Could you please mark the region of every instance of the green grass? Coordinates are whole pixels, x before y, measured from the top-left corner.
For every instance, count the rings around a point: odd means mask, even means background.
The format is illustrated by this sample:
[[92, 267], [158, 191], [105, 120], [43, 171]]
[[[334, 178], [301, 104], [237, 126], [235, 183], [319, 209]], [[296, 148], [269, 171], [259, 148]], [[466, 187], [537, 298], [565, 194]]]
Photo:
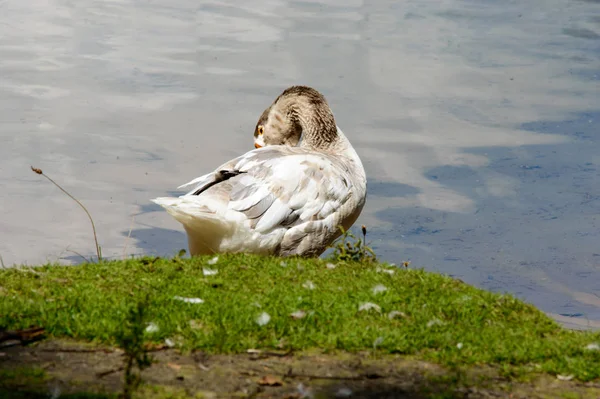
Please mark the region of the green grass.
[[[0, 270], [0, 327], [15, 329], [34, 325], [43, 326], [51, 336], [83, 339], [101, 343], [114, 344], [132, 307], [147, 297], [147, 319], [158, 327], [158, 331], [147, 334], [147, 340], [160, 343], [168, 339], [185, 349], [199, 349], [209, 352], [243, 352], [251, 348], [342, 350], [346, 351], [375, 350], [379, 353], [400, 353], [438, 362], [447, 366], [496, 365], [506, 374], [517, 375], [532, 371], [575, 376], [579, 380], [587, 381], [600, 378], [600, 351], [586, 349], [587, 344], [600, 343], [600, 334], [566, 330], [535, 308], [510, 296], [489, 293], [444, 276], [419, 270], [395, 268], [393, 275], [382, 271], [392, 269], [386, 265], [349, 263], [330, 269], [323, 260], [282, 259], [243, 255], [221, 255], [216, 265], [208, 265], [209, 257], [186, 259], [165, 259], [145, 258], [68, 267], [48, 265], [29, 271], [10, 269]], [[203, 303], [195, 304], [176, 300], [176, 296], [203, 299]], [[363, 303], [375, 303], [380, 309], [358, 311]], [[269, 322], [261, 326], [256, 321], [263, 312], [270, 316]], [[290, 314], [301, 309], [306, 316], [295, 320]], [[203, 269], [218, 270], [217, 275], [204, 275]], [[403, 312], [393, 319], [388, 318], [390, 312]], [[385, 287], [384, 292], [374, 292], [375, 287]]]

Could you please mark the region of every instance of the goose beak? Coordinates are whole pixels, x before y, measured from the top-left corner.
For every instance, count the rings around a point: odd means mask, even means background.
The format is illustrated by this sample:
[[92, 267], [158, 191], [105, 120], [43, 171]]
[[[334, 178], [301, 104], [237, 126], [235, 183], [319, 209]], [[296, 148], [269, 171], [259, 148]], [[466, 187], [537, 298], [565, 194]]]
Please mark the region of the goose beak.
[[265, 146], [264, 138], [261, 134], [260, 136], [254, 138], [254, 145], [257, 149]]

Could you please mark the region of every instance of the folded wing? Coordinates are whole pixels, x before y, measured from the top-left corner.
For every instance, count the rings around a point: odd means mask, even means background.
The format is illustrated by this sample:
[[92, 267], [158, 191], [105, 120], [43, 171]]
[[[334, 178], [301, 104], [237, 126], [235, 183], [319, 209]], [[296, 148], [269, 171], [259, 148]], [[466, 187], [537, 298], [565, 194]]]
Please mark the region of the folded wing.
[[200, 177], [182, 186], [191, 189], [184, 197], [196, 196], [198, 203], [219, 204], [212, 207], [213, 211], [226, 217], [232, 212], [241, 213], [249, 220], [249, 227], [258, 233], [267, 234], [277, 229], [287, 229], [305, 223], [325, 220], [333, 215], [351, 196], [351, 183], [345, 176], [345, 169], [337, 159], [323, 154], [310, 153], [295, 147], [271, 146], [252, 151], [221, 166], [212, 173]]

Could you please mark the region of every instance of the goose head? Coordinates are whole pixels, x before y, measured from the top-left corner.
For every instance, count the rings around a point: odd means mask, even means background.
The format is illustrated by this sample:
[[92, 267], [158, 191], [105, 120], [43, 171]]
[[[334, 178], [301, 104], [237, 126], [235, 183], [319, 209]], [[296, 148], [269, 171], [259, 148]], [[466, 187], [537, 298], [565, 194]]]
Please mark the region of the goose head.
[[318, 150], [323, 150], [335, 145], [338, 139], [337, 126], [332, 112], [324, 96], [315, 89], [305, 86], [292, 86], [283, 91], [268, 108], [264, 110], [256, 125], [254, 133], [254, 144], [256, 148], [274, 145], [300, 146]]

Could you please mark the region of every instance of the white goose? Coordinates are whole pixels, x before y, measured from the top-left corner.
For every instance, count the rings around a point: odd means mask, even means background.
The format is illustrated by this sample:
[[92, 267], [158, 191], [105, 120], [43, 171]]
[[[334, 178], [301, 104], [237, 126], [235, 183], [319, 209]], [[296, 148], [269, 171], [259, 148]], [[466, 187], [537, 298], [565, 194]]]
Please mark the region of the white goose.
[[196, 255], [229, 252], [242, 252], [288, 256], [292, 255], [319, 256], [340, 234], [339, 225], [348, 230], [359, 216], [366, 201], [366, 175], [361, 161], [348, 139], [337, 126], [332, 112], [324, 97], [317, 90], [304, 86], [294, 86], [285, 90], [260, 117], [254, 131], [255, 149], [222, 165], [213, 171], [179, 187], [192, 190], [178, 198], [164, 197], [153, 199], [185, 227], [190, 253]]

